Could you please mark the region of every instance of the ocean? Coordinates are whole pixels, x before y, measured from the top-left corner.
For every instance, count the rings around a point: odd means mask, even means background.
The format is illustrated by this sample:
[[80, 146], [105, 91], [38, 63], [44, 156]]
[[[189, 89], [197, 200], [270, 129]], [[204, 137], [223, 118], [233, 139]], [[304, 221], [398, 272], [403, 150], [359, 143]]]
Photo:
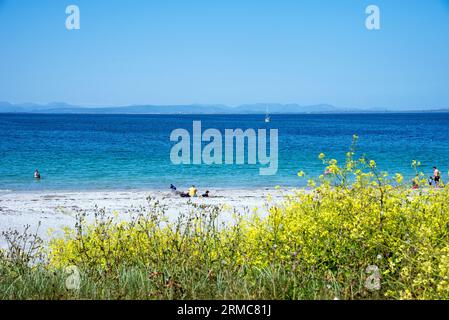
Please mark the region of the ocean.
[[[323, 151], [327, 156], [343, 161], [354, 134], [359, 135], [358, 153], [376, 161], [380, 169], [393, 173], [401, 173], [408, 178], [412, 177], [411, 161], [415, 159], [421, 161], [423, 171], [428, 175], [432, 175], [432, 166], [437, 165], [446, 179], [449, 168], [449, 113], [387, 113], [382, 114], [272, 115], [270, 123], [264, 123], [264, 115], [81, 115], [29, 114], [0, 114], [0, 190], [24, 191], [39, 190], [86, 190], [167, 189], [171, 183], [182, 189], [194, 184], [201, 188], [272, 188], [277, 185], [285, 187], [302, 187], [307, 183], [307, 179], [319, 176], [325, 170], [318, 156]], [[278, 129], [279, 139], [279, 161], [277, 175], [259, 176], [260, 164], [252, 165], [174, 165], [170, 159], [170, 151], [175, 142], [170, 142], [170, 134], [174, 129], [183, 128], [192, 132], [192, 121], [201, 121], [203, 130], [213, 128], [223, 131], [227, 129]], [[33, 174], [37, 167], [41, 173], [42, 181], [34, 181]], [[297, 173], [300, 169], [306, 173], [306, 178], [298, 178]]]

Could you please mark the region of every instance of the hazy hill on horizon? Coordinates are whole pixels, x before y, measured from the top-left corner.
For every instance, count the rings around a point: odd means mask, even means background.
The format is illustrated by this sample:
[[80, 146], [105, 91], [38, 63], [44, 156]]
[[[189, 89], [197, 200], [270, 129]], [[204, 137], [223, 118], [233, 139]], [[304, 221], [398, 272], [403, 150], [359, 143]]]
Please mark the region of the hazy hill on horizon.
[[12, 104], [8, 102], [0, 102], [0, 112], [17, 113], [63, 113], [86, 114], [256, 114], [265, 113], [267, 109], [271, 114], [280, 113], [300, 113], [323, 112], [337, 112], [339, 109], [333, 106], [324, 104], [311, 106], [303, 106], [296, 104], [285, 104], [266, 103], [248, 104], [232, 107], [226, 105], [214, 104], [164, 105], [136, 105], [113, 107], [83, 106], [71, 105], [63, 102], [59, 103], [58, 102], [41, 105], [32, 103], [16, 104]]
[[[56, 102], [45, 104], [26, 103], [18, 104], [14, 104], [7, 102], [0, 102], [0, 113], [33, 113], [56, 114], [264, 114], [267, 110], [271, 114], [293, 114], [316, 113], [345, 113], [368, 112], [403, 112], [407, 110], [384, 109], [376, 108], [367, 109], [347, 108], [342, 108], [327, 104], [306, 105], [292, 104], [266, 103], [244, 104], [234, 107], [221, 104], [200, 104], [178, 105], [135, 105], [114, 107], [96, 106], [82, 106], [72, 105], [62, 102]], [[449, 109], [442, 108], [438, 109], [427, 110], [428, 112], [443, 111], [449, 111]], [[422, 111], [425, 109], [419, 109], [413, 108], [408, 111]]]

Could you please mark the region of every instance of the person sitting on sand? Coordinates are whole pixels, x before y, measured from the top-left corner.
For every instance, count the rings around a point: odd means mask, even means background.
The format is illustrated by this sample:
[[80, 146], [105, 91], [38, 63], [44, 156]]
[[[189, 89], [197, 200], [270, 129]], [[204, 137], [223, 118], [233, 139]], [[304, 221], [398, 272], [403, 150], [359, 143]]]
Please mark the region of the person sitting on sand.
[[209, 197], [209, 191], [207, 190], [203, 195], [202, 193], [202, 197]]
[[440, 178], [441, 180], [440, 171], [436, 168], [438, 167], [433, 167], [434, 171], [433, 179], [435, 182], [435, 187], [438, 188], [440, 184]]
[[37, 168], [34, 173], [34, 177], [35, 179], [40, 180], [41, 178], [41, 176]]
[[197, 190], [195, 186], [193, 185], [189, 188], [189, 192], [188, 193], [190, 197], [196, 197], [197, 195]]
[[171, 192], [175, 194], [176, 195], [181, 195], [182, 197], [183, 192], [177, 190], [177, 188], [172, 184], [170, 184], [170, 188]]

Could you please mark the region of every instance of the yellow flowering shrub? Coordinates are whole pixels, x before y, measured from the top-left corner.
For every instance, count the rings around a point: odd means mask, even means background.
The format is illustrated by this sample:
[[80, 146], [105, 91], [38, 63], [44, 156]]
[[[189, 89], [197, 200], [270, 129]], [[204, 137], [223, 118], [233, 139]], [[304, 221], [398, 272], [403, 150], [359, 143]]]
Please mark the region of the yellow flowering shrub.
[[[326, 290], [325, 284], [335, 287], [340, 298], [439, 299], [449, 299], [449, 187], [435, 189], [426, 187], [425, 176], [417, 172], [419, 190], [403, 184], [404, 178], [399, 173], [392, 176], [380, 171], [375, 161], [362, 158], [354, 159], [355, 151], [352, 146], [343, 165], [321, 153], [319, 157], [325, 166], [325, 172], [317, 181], [309, 180], [309, 188], [285, 195], [283, 203], [269, 204], [269, 212], [266, 216], [255, 211], [250, 215], [235, 215], [235, 221], [225, 224], [218, 224], [221, 208], [194, 205], [191, 214], [181, 214], [177, 221], [167, 221], [164, 207], [150, 198], [151, 205], [147, 212], [140, 213], [129, 221], [119, 223], [100, 214], [93, 223], [87, 223], [85, 216], [80, 217], [74, 230], [67, 230], [65, 238], [52, 240], [49, 266], [53, 269], [75, 264], [84, 270], [107, 272], [119, 267], [141, 265], [151, 270], [158, 270], [176, 265], [186, 270], [209, 270], [208, 277], [219, 270], [229, 272], [237, 277], [250, 277], [251, 271], [281, 269], [292, 279], [315, 281], [320, 284], [319, 291]], [[367, 287], [368, 270], [379, 270], [379, 289]], [[420, 166], [415, 160], [412, 166], [416, 169]], [[286, 292], [286, 298], [295, 295]], [[253, 284], [258, 278], [251, 278]], [[298, 286], [296, 280], [291, 286]]]

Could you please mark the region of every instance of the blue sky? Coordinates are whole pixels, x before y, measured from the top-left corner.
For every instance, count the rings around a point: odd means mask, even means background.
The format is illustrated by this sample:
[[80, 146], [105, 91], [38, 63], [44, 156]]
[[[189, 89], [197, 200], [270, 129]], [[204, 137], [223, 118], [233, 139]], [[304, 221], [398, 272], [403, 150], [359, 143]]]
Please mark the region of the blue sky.
[[[87, 105], [172, 104], [211, 103], [235, 105], [247, 103], [269, 102], [309, 104], [327, 103], [342, 107], [371, 107], [396, 109], [449, 107], [449, 0], [338, 0], [307, 1], [295, 0], [120, 0], [0, 0], [0, 101], [45, 103], [57, 101]], [[365, 28], [365, 8], [371, 4], [379, 5], [381, 12], [381, 31], [370, 31]], [[65, 7], [71, 4], [79, 5], [81, 13], [81, 30], [71, 31], [65, 29]]]

